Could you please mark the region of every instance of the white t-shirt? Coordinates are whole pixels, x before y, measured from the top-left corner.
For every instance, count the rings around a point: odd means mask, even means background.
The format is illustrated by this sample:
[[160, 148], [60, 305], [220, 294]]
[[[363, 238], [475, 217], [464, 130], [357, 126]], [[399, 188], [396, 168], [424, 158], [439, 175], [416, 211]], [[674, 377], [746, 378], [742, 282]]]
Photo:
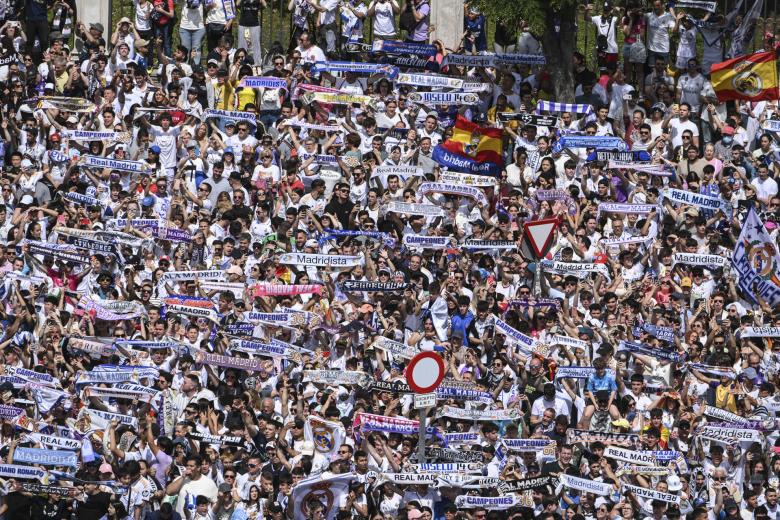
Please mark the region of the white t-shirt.
[[180, 29], [195, 30], [204, 28], [203, 17], [203, 7], [201, 3], [197, 8], [190, 8], [183, 6], [181, 11], [181, 15]]
[[653, 12], [649, 12], [645, 16], [647, 23], [647, 50], [662, 54], [667, 54], [670, 50], [670, 45], [669, 30], [673, 28], [675, 23], [674, 17], [670, 13], [665, 12], [658, 16]]
[[678, 118], [674, 118], [669, 121], [669, 126], [671, 130], [672, 142], [673, 147], [682, 146], [682, 133], [686, 130], [690, 130], [694, 137], [700, 135], [697, 126], [690, 120], [683, 122]]
[[321, 48], [313, 44], [309, 49], [304, 49], [299, 46], [296, 49], [296, 51], [300, 52], [302, 62], [307, 63], [311, 63], [322, 62], [326, 61], [325, 55]]
[[158, 146], [161, 150], [160, 157], [161, 164], [166, 168], [173, 168], [176, 164], [176, 141], [182, 127], [171, 127], [165, 132], [161, 127], [152, 125], [150, 133], [154, 136], [154, 144]]
[[139, 0], [135, 0], [135, 12], [134, 21], [135, 28], [139, 31], [147, 31], [151, 29], [150, 15], [153, 9], [153, 3], [148, 1], [143, 9], [139, 4]]
[[375, 10], [373, 26], [374, 35], [386, 37], [396, 35], [395, 18], [391, 2], [384, 0], [379, 0], [375, 5]]
[[606, 36], [607, 40], [607, 53], [611, 54], [615, 54], [618, 52], [617, 41], [617, 17], [612, 17], [608, 19], [602, 15], [599, 15], [591, 17], [591, 22], [595, 25], [599, 35]]

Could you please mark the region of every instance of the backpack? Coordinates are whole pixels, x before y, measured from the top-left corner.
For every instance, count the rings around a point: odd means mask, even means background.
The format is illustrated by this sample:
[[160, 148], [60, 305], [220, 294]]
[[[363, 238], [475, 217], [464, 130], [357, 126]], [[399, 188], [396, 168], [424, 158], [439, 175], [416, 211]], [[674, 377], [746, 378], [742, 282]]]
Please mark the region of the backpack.
[[[414, 32], [417, 27], [419, 22], [415, 19], [411, 1], [410, 1], [404, 11], [400, 16], [399, 21], [399, 27], [410, 35]], [[424, 1], [419, 5], [424, 5], [428, 1]]]

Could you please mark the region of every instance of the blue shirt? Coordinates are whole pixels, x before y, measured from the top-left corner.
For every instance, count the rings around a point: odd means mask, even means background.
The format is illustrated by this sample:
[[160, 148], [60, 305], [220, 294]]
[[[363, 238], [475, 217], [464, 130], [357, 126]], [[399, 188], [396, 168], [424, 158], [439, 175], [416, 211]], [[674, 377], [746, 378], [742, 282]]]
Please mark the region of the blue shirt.
[[607, 372], [606, 372], [604, 376], [600, 378], [595, 375], [589, 378], [586, 386], [586, 390], [594, 394], [598, 391], [605, 390], [612, 392], [617, 390], [617, 386], [614, 377]]

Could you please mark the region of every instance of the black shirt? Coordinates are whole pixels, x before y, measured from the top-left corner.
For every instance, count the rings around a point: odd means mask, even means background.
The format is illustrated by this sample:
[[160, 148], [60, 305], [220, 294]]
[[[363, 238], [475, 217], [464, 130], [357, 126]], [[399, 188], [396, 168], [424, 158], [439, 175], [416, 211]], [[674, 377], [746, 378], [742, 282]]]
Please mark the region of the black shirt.
[[8, 509], [5, 515], [6, 520], [30, 520], [32, 499], [28, 496], [16, 491], [7, 494], [6, 501]]
[[259, 13], [261, 9], [261, 5], [259, 0], [243, 0], [240, 7], [239, 24], [240, 26], [249, 27], [259, 26]]
[[93, 495], [87, 495], [86, 502], [79, 502], [75, 517], [79, 520], [99, 520], [107, 513], [110, 502], [111, 494], [104, 492], [99, 492]]
[[355, 204], [348, 198], [344, 203], [340, 203], [336, 197], [334, 196], [326, 206], [324, 210], [325, 213], [330, 213], [336, 216], [341, 224], [343, 229], [349, 229], [349, 216]]

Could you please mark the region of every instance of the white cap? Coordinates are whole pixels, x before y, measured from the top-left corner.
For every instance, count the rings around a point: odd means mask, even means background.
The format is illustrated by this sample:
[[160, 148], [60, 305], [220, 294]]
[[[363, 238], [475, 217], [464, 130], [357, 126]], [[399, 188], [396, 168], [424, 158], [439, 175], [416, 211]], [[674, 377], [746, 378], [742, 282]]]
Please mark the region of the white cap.
[[33, 196], [29, 194], [26, 194], [21, 198], [20, 203], [26, 205], [33, 204], [34, 200]]
[[667, 478], [668, 492], [674, 492], [682, 490], [682, 484], [679, 476], [675, 475], [671, 475]]

